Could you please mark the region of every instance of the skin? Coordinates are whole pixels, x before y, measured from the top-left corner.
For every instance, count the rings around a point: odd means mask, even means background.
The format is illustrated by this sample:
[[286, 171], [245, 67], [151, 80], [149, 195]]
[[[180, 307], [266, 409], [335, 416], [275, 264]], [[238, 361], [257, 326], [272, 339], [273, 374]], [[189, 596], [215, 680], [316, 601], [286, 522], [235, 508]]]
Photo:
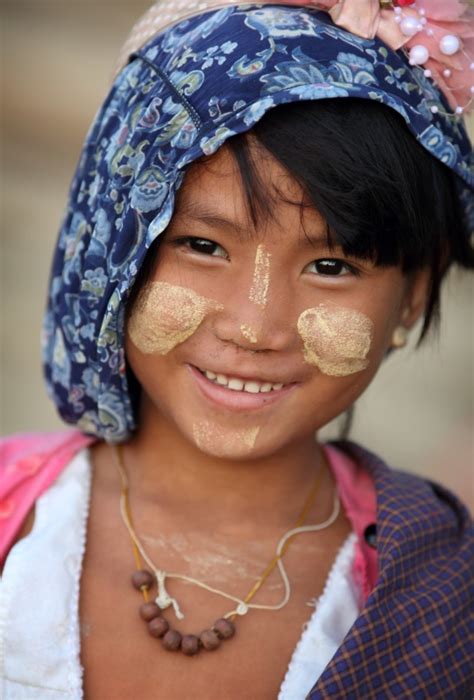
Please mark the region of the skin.
[[[207, 580], [236, 595], [244, 595], [267, 564], [282, 533], [291, 528], [314, 482], [316, 470], [321, 470], [321, 484], [307, 521], [322, 522], [331, 512], [335, 484], [313, 433], [351, 405], [369, 384], [389, 348], [394, 328], [402, 322], [410, 328], [425, 307], [427, 273], [408, 280], [397, 268], [376, 268], [366, 261], [342, 260], [358, 269], [358, 274], [322, 275], [313, 261], [340, 258], [340, 251], [326, 248], [324, 222], [315, 210], [306, 208], [302, 220], [300, 208], [287, 202], [301, 200], [301, 189], [267, 153], [257, 153], [264, 181], [283, 196], [275, 198], [275, 216], [252, 227], [235, 164], [224, 148], [203, 165], [192, 167], [179, 194], [176, 213], [164, 237], [151, 282], [187, 289], [199, 297], [215, 302], [191, 334], [163, 354], [143, 352], [129, 333], [126, 343], [127, 360], [142, 387], [139, 428], [132, 440], [124, 446], [136, 530], [146, 539], [148, 552], [164, 569], [192, 575], [196, 571], [195, 552], [206, 559], [204, 543], [209, 542]], [[101, 443], [92, 449], [94, 472], [88, 536], [81, 591], [81, 620], [89, 635], [82, 640], [86, 697], [187, 699], [190, 690], [202, 700], [276, 697], [290, 657], [311, 612], [307, 602], [321, 594], [329, 569], [350, 528], [343, 512], [332, 527], [297, 539], [284, 556], [293, 589], [290, 604], [278, 613], [253, 612], [238, 623], [238, 635], [217, 652], [190, 659], [163, 652], [146, 632], [136, 612], [141, 598], [126, 581], [134, 568], [130, 542], [118, 516], [118, 485], [111, 448]], [[303, 312], [321, 307], [344, 309], [371, 321], [371, 337], [363, 368], [340, 377], [326, 372], [305, 358], [305, 342], [297, 328]], [[257, 409], [238, 411], [214, 405], [200, 390], [190, 366], [294, 385], [284, 396]], [[196, 588], [173, 583], [170, 592], [178, 597], [186, 618], [179, 630], [199, 632], [228, 610], [228, 603]], [[259, 245], [271, 261], [264, 308], [250, 299]], [[261, 602], [276, 602], [282, 594], [281, 582], [276, 572], [258, 595]], [[215, 242], [216, 246], [197, 251], [182, 239], [190, 235]], [[255, 442], [243, 453], [236, 435], [253, 435], [258, 427]], [[211, 555], [217, 550], [228, 554], [228, 571]], [[204, 440], [197, 425], [220, 438]], [[184, 535], [179, 549], [173, 546], [177, 533]], [[241, 328], [254, 328], [255, 335], [247, 338]]]
[[315, 365], [323, 373], [330, 376], [346, 376], [367, 368], [369, 364], [367, 357], [369, 352], [372, 338], [373, 326], [371, 320], [363, 313], [350, 309], [334, 305], [321, 304], [318, 306], [304, 311], [298, 319], [297, 327], [304, 344], [303, 354], [306, 362]]
[[271, 253], [266, 250], [264, 244], [259, 244], [256, 249], [253, 282], [249, 294], [249, 299], [255, 304], [263, 309], [266, 307], [270, 280], [271, 264]]
[[193, 430], [193, 435], [198, 447], [204, 451], [209, 451], [226, 456], [230, 453], [236, 456], [245, 456], [253, 450], [260, 430], [259, 426], [242, 431], [229, 431], [221, 432], [217, 430], [214, 422], [199, 421], [195, 423]]
[[242, 324], [240, 328], [243, 336], [247, 340], [252, 343], [256, 343], [258, 342], [257, 333], [249, 326], [245, 324]]
[[153, 281], [146, 285], [138, 298], [128, 322], [128, 333], [135, 346], [144, 354], [156, 354], [165, 355], [193, 334], [210, 311], [221, 309], [221, 305], [210, 299], [198, 295], [191, 290], [183, 287], [158, 281]]

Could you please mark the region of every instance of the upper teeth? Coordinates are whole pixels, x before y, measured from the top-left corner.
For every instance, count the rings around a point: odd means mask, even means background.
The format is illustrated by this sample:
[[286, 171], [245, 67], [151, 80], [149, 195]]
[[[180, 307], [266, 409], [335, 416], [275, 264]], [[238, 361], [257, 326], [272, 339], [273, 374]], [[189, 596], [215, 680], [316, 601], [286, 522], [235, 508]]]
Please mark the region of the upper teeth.
[[275, 390], [279, 390], [283, 387], [282, 383], [259, 382], [254, 380], [250, 381], [244, 381], [240, 379], [221, 374], [216, 374], [212, 371], [204, 370], [205, 376], [211, 381], [234, 391], [244, 391], [250, 393], [266, 393]]

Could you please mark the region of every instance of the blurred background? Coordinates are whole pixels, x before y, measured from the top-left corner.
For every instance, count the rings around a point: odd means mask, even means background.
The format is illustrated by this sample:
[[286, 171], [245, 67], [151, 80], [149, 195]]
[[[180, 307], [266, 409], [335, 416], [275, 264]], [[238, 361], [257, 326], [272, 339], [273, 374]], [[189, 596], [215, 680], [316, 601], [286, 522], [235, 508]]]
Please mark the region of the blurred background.
[[[69, 183], [88, 127], [108, 89], [119, 49], [135, 19], [149, 6], [148, 0], [0, 0], [1, 42], [2, 221], [1, 238], [0, 433], [55, 429], [62, 425], [45, 393], [40, 364], [39, 337], [49, 272], [50, 260], [68, 191]], [[414, 350], [416, 331], [412, 335], [410, 345], [387, 360], [373, 384], [357, 404], [352, 437], [382, 455], [392, 465], [437, 479], [459, 494], [473, 509], [474, 503], [474, 446], [472, 429], [474, 368], [473, 278], [465, 274], [453, 273], [446, 284], [439, 338], [433, 335], [420, 350]]]

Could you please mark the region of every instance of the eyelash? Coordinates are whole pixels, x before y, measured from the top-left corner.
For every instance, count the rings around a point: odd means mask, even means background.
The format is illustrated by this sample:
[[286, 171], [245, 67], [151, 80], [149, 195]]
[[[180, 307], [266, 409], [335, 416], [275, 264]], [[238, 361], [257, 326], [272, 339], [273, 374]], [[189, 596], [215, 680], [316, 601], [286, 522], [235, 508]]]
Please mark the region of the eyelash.
[[[222, 257], [228, 259], [228, 256], [225, 250], [220, 245], [209, 239], [189, 236], [173, 239], [172, 244], [177, 247], [184, 247], [189, 249], [193, 252], [214, 257]], [[215, 256], [210, 253], [203, 250], [198, 250], [192, 246], [194, 245], [204, 244], [208, 248], [220, 249], [225, 254]]]
[[[311, 262], [307, 267], [307, 271], [312, 266], [322, 265], [327, 266], [326, 272], [320, 271], [316, 274], [320, 276], [329, 277], [341, 277], [350, 275], [359, 276], [360, 272], [357, 268], [341, 259], [335, 258], [322, 258]], [[335, 269], [341, 272], [343, 268], [346, 270], [345, 274], [334, 274], [328, 270]]]
[[[222, 246], [209, 239], [198, 237], [189, 236], [182, 237], [172, 240], [172, 244], [177, 247], [184, 247], [196, 253], [213, 257], [219, 257], [228, 259], [227, 253]], [[326, 277], [341, 277], [350, 274], [357, 276], [361, 273], [352, 265], [338, 258], [322, 258], [311, 262], [306, 266], [305, 271], [311, 267], [321, 265], [326, 266], [326, 272], [319, 270], [316, 275]], [[334, 274], [328, 270], [334, 271], [334, 268], [340, 272], [345, 268], [346, 274]], [[224, 254], [212, 255], [218, 248]], [[200, 251], [197, 246], [203, 246]], [[308, 274], [316, 274], [311, 272]]]

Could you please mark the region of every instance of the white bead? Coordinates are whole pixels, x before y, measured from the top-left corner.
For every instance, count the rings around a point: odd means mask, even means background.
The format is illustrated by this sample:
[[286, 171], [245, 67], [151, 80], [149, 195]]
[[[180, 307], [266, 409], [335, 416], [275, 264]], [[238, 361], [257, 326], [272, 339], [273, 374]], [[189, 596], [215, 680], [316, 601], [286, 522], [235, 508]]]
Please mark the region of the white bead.
[[433, 75], [432, 74], [431, 70], [427, 69], [425, 70], [424, 71], [424, 76], [428, 78], [429, 78]]
[[409, 16], [403, 18], [400, 24], [400, 29], [403, 34], [408, 37], [414, 36], [419, 30], [419, 24], [416, 18]]
[[459, 51], [461, 44], [460, 39], [456, 35], [446, 34], [440, 41], [439, 46], [441, 53], [448, 56], [453, 55]]
[[463, 112], [463, 107], [459, 106], [457, 108], [456, 106], [455, 113], [458, 114], [462, 114]]
[[434, 114], [438, 113], [439, 110], [437, 106], [434, 105], [430, 108], [432, 113]]
[[424, 17], [426, 13], [426, 12], [422, 7], [419, 11], [420, 16]]
[[420, 21], [420, 24], [423, 26], [427, 24], [427, 20], [426, 17], [422, 17]]
[[402, 13], [402, 9], [398, 6], [394, 8], [394, 12], [396, 15], [400, 15]]
[[431, 28], [427, 28], [429, 29], [426, 29], [426, 35], [430, 37], [434, 36], [434, 32]]
[[428, 49], [424, 46], [419, 44], [412, 47], [409, 53], [409, 61], [411, 65], [420, 65], [426, 62], [429, 58], [429, 54]]
[[471, 94], [474, 94], [474, 86], [471, 86], [470, 89]]
[[402, 20], [401, 16], [399, 15], [395, 15], [395, 22], [398, 24], [400, 24]]
[[474, 63], [473, 61], [470, 65], [470, 70], [474, 70]]
[[451, 70], [448, 68], [443, 70], [443, 76], [447, 78], [451, 77]]

